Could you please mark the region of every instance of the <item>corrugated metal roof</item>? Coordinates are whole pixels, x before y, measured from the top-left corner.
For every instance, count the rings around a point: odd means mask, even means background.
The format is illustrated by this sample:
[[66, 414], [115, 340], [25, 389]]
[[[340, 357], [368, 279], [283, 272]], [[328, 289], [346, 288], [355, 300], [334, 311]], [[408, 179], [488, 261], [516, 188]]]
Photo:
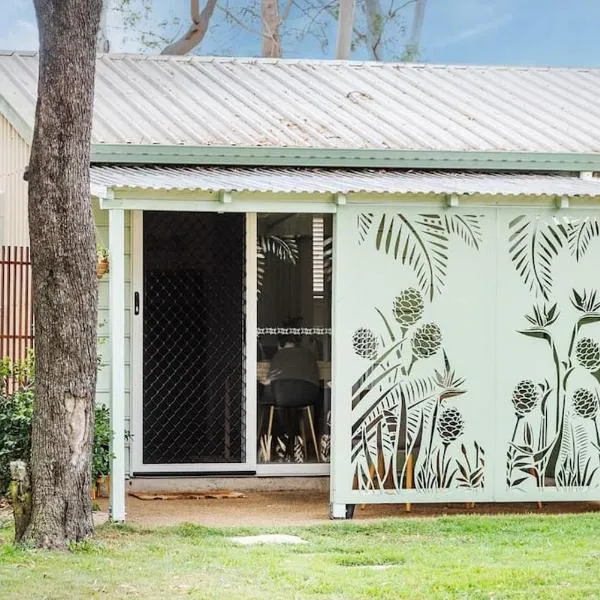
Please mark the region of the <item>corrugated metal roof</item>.
[[[102, 55], [98, 58], [93, 136], [93, 144], [143, 144], [344, 149], [380, 149], [485, 152], [492, 151], [578, 153], [599, 153], [600, 145], [600, 69], [568, 69], [560, 68], [453, 66], [352, 62], [115, 55]], [[31, 126], [33, 122], [36, 95], [37, 61], [36, 54], [0, 52], [0, 96]]]
[[139, 189], [152, 190], [180, 190], [269, 192], [278, 193], [335, 193], [440, 194], [454, 194], [552, 196], [600, 196], [600, 179], [584, 179], [559, 175], [472, 173], [458, 172], [417, 172], [393, 170], [357, 170], [237, 168], [191, 167], [105, 167], [93, 166], [91, 170], [92, 194], [102, 195], [106, 189], [117, 190]]

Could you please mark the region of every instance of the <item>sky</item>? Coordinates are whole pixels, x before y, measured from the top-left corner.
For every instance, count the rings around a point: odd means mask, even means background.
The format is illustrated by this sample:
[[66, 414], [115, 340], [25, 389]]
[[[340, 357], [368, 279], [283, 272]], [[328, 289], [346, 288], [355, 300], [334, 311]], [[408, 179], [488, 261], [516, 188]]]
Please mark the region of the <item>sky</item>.
[[[581, 66], [600, 66], [600, 0], [456, 0], [428, 0], [422, 36], [421, 61], [434, 63]], [[255, 24], [250, 22], [243, 28], [227, 22], [223, 10], [218, 10], [206, 38], [196, 53], [203, 54], [255, 56], [259, 53], [259, 38]], [[0, 26], [0, 49], [37, 50], [37, 32], [32, 0], [1, 0], [4, 11]], [[296, 11], [292, 11], [284, 41], [284, 56], [298, 58], [333, 58], [335, 32], [333, 24], [323, 26], [322, 35], [299, 36], [307, 21]], [[138, 26], [139, 30], [157, 30], [156, 24], [165, 19], [171, 24], [173, 17], [188, 18], [187, 0], [152, 0], [153, 10], [149, 19]], [[138, 51], [140, 47], [134, 30], [125, 33], [117, 26], [119, 20], [114, 14], [110, 21], [113, 50]], [[401, 31], [397, 28], [391, 33], [385, 58], [389, 60], [400, 55], [403, 47]], [[177, 26], [169, 26], [164, 31], [169, 38], [178, 32]], [[363, 59], [368, 56], [359, 48], [352, 58]], [[236, 6], [235, 0], [223, 0], [223, 5]], [[405, 24], [409, 29], [411, 13], [408, 9]], [[384, 7], [395, 0], [381, 0]]]

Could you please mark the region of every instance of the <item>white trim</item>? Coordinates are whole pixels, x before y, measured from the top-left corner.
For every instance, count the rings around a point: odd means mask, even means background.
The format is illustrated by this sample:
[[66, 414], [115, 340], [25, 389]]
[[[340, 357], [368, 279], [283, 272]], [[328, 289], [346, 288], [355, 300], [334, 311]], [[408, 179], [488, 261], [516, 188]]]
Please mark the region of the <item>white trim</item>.
[[337, 333], [339, 326], [339, 311], [336, 310], [339, 297], [338, 287], [339, 281], [339, 268], [338, 261], [341, 254], [339, 245], [340, 239], [337, 214], [333, 216], [332, 268], [332, 276], [331, 323], [332, 327], [331, 348], [331, 373], [332, 377], [331, 398], [330, 465], [330, 501], [332, 505], [332, 515], [336, 519], [334, 506], [340, 503], [337, 497], [336, 488], [336, 480], [343, 474], [344, 462], [348, 457], [338, 450], [338, 428], [337, 391], [336, 382], [341, 365], [338, 365]]
[[256, 466], [256, 318], [257, 277], [256, 272], [256, 215], [251, 213], [246, 215], [246, 246], [245, 332], [246, 344], [245, 380], [246, 446], [243, 450], [246, 461], [237, 463], [192, 463], [148, 464], [143, 462], [143, 316], [144, 312], [143, 245], [143, 210], [132, 211], [132, 294], [139, 291], [140, 299], [140, 314], [135, 316], [133, 296], [131, 312], [132, 317], [131, 342], [132, 349], [131, 394], [131, 427], [133, 436], [131, 444], [131, 473], [136, 473], [207, 472], [227, 472], [254, 471]]
[[195, 198], [186, 199], [166, 198], [130, 198], [124, 197], [112, 199], [100, 198], [100, 208], [105, 209], [119, 208], [133, 210], [194, 212], [227, 212], [246, 213], [250, 212], [281, 213], [334, 213], [337, 209], [337, 205], [331, 202], [304, 201], [300, 200], [292, 201], [273, 200], [269, 201], [252, 199], [244, 200], [243, 197], [232, 196], [230, 202], [220, 202], [217, 195], [214, 199], [202, 199], [203, 193], [198, 193]]
[[[143, 297], [143, 211], [131, 211], [131, 265], [132, 271], [131, 290], [132, 294], [131, 313], [131, 409], [131, 429], [132, 437], [131, 444], [130, 469], [132, 473], [141, 469], [143, 462], [143, 417], [142, 413], [143, 399], [143, 312], [144, 308]], [[134, 299], [136, 291], [139, 295], [139, 314], [135, 315]]]
[[256, 465], [256, 475], [259, 477], [281, 477], [310, 476], [330, 476], [330, 467], [329, 463], [262, 463]]
[[124, 313], [125, 309], [124, 294], [125, 285], [124, 260], [125, 245], [124, 240], [124, 210], [110, 210], [109, 215], [109, 245], [111, 268], [109, 283], [109, 324], [111, 367], [111, 428], [113, 432], [112, 446], [110, 503], [111, 517], [113, 521], [125, 521], [125, 441], [124, 437], [125, 423], [125, 342]]
[[244, 370], [245, 374], [245, 398], [246, 446], [245, 451], [246, 463], [251, 470], [256, 469], [257, 449], [256, 431], [257, 427], [257, 376], [256, 372], [257, 356], [257, 225], [257, 213], [246, 213], [246, 256], [245, 299], [245, 331], [246, 345]]

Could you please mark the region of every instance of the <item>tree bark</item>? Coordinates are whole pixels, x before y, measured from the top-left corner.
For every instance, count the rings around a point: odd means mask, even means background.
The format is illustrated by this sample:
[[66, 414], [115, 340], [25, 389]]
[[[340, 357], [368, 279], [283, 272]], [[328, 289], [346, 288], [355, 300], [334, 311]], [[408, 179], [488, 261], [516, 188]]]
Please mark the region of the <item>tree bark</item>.
[[71, 540], [82, 540], [93, 533], [91, 506], [91, 461], [96, 373], [97, 282], [95, 272], [95, 232], [89, 192], [89, 167], [96, 43], [102, 0], [34, 0], [40, 39], [38, 96], [29, 170], [29, 224], [31, 241], [32, 277], [36, 334], [36, 393], [32, 431], [31, 476], [32, 493], [31, 518], [22, 540], [39, 548], [62, 548]]
[[279, 15], [279, 0], [261, 0], [261, 13], [262, 17], [261, 30], [262, 43], [261, 56], [269, 58], [280, 58], [282, 55], [282, 50], [280, 36], [280, 27], [281, 23]]

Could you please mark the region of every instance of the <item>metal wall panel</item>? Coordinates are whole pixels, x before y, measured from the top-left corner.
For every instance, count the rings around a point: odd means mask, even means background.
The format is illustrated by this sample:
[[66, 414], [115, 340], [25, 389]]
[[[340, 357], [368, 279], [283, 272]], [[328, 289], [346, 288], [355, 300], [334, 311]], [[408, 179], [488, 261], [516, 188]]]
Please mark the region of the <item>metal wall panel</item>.
[[579, 500], [600, 498], [600, 441], [597, 422], [600, 397], [600, 277], [593, 261], [600, 248], [600, 213], [527, 207], [475, 207], [451, 209], [440, 206], [346, 206], [340, 207], [337, 216], [334, 370], [335, 390], [333, 424], [333, 503], [393, 502]]
[[27, 207], [27, 185], [23, 178], [24, 169], [29, 159], [29, 146], [10, 123], [0, 114], [0, 244], [7, 246], [29, 246], [29, 241]]

